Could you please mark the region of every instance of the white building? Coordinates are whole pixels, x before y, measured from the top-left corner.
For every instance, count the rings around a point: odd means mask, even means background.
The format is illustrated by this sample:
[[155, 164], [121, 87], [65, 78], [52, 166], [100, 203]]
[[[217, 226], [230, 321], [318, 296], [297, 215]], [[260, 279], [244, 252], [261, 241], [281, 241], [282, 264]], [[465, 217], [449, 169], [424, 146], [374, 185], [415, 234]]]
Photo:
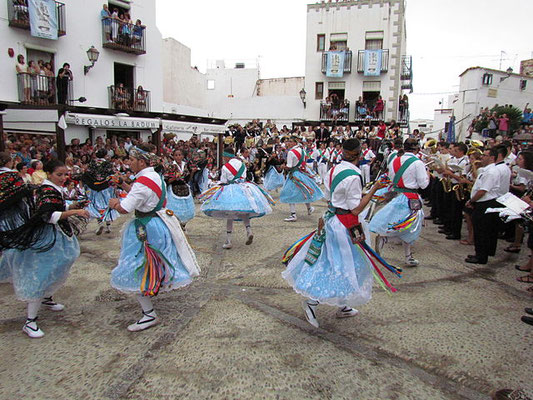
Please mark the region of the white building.
[[509, 104], [523, 110], [527, 103], [533, 106], [533, 76], [524, 75], [513, 73], [512, 70], [503, 71], [480, 67], [471, 67], [464, 71], [460, 76], [460, 88], [457, 96], [457, 100], [453, 105], [453, 111], [457, 121], [456, 130], [456, 137], [463, 140], [473, 118], [479, 114], [481, 110], [487, 107], [490, 109], [496, 105], [504, 105]]
[[[394, 119], [405, 124], [408, 118], [408, 113], [399, 114], [399, 97], [403, 94], [402, 90], [412, 90], [412, 78], [411, 57], [406, 55], [406, 35], [405, 0], [357, 0], [359, 1], [323, 2], [307, 5], [307, 31], [305, 89], [307, 97], [306, 119], [312, 121], [333, 119], [349, 121], [362, 120], [362, 115], [358, 114], [355, 105], [360, 95], [371, 111], [380, 95], [385, 103], [384, 114], [379, 116], [387, 120]], [[340, 102], [347, 100], [350, 104], [348, 114], [345, 109], [341, 114], [333, 113], [325, 107], [326, 98], [336, 94]]]

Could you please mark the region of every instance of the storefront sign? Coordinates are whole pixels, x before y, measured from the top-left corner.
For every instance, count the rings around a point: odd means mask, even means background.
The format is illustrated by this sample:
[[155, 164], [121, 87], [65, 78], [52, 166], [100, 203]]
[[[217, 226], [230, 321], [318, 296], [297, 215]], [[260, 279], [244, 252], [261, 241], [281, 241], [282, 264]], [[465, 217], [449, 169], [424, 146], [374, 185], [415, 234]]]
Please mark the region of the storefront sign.
[[226, 129], [224, 125], [212, 125], [208, 124], [179, 122], [175, 121], [170, 121], [162, 120], [162, 127], [163, 133], [180, 133], [201, 134], [216, 135], [219, 133], [224, 133]]
[[382, 50], [365, 50], [364, 59], [364, 76], [379, 76], [381, 72], [382, 56]]
[[57, 20], [56, 5], [54, 0], [29, 0], [28, 7], [30, 22], [31, 35], [37, 37], [48, 39], [57, 40], [58, 38], [58, 27]]
[[76, 125], [89, 126], [96, 128], [109, 129], [124, 129], [147, 130], [158, 130], [160, 125], [159, 119], [140, 118], [122, 117], [108, 116], [84, 114], [67, 114], [65, 119], [67, 123]]

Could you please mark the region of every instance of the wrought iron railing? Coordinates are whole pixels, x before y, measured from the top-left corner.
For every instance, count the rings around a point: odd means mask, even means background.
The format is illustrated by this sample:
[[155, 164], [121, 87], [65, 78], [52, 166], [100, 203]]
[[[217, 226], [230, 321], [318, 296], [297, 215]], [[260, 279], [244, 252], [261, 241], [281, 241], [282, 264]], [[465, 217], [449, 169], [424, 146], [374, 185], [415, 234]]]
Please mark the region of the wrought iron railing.
[[24, 104], [37, 105], [64, 104], [71, 104], [73, 90], [72, 85], [72, 81], [65, 82], [61, 81], [58, 83], [55, 76], [48, 76], [40, 74], [25, 73], [17, 73], [17, 84], [19, 101]]
[[[23, 29], [30, 30], [30, 22], [28, 4], [28, 0], [7, 0], [9, 26]], [[56, 9], [56, 15], [58, 27], [58, 36], [62, 36], [66, 35], [66, 19], [65, 4], [55, 1]]]
[[347, 122], [349, 118], [350, 108], [350, 102], [347, 100], [343, 100], [340, 105], [335, 105], [322, 101], [320, 104], [320, 121], [332, 121]]
[[384, 120], [386, 107], [386, 101], [382, 101], [382, 107], [375, 101], [371, 103], [361, 102], [357, 101], [355, 104], [355, 121], [364, 121], [366, 120], [371, 121], [375, 121]]
[[[344, 70], [343, 68], [344, 73], [351, 73], [352, 65], [352, 51], [348, 50], [344, 51], [345, 56], [344, 61]], [[322, 62], [321, 66], [322, 70], [322, 73], [326, 73], [327, 69], [327, 66], [328, 52], [323, 52], [322, 57]]]
[[128, 111], [149, 112], [151, 108], [150, 103], [151, 98], [150, 91], [145, 90], [140, 87], [136, 89], [127, 88], [120, 86], [108, 86], [109, 107], [116, 110]]
[[146, 53], [146, 27], [140, 24], [130, 24], [118, 19], [108, 17], [102, 19], [102, 43], [103, 47], [139, 55]]
[[[387, 49], [382, 49], [381, 52], [382, 52], [381, 61], [381, 66], [380, 73], [388, 72], [389, 60], [389, 50]], [[364, 73], [365, 65], [365, 50], [359, 50], [358, 53], [358, 58], [357, 69], [358, 73]]]

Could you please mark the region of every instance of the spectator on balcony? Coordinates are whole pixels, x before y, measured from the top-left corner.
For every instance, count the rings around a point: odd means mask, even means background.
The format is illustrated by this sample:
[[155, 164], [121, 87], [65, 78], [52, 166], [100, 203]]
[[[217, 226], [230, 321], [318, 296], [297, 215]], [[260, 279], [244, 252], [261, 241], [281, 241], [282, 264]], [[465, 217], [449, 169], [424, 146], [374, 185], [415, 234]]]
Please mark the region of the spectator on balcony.
[[382, 96], [379, 96], [376, 102], [373, 110], [374, 118], [378, 119], [382, 119], [383, 117], [384, 106], [384, 102], [382, 98]]
[[133, 46], [136, 47], [142, 48], [142, 41], [144, 30], [144, 26], [142, 26], [142, 24], [141, 20], [137, 19], [135, 24], [133, 27], [133, 37], [132, 35], [133, 42]]
[[112, 87], [112, 98], [113, 104], [115, 109], [127, 110], [129, 107], [129, 103], [130, 97], [128, 92], [123, 83], [119, 83], [117, 87]]
[[70, 69], [70, 63], [64, 63], [62, 68], [59, 69], [58, 74], [56, 81], [56, 85], [58, 98], [58, 104], [67, 104], [69, 100], [68, 95], [69, 82], [73, 80], [73, 75]]
[[362, 101], [358, 101], [357, 104], [357, 114], [360, 119], [365, 119], [368, 113], [367, 108], [364, 102]]
[[119, 16], [118, 9], [114, 8], [112, 13], [111, 16], [111, 25], [112, 41], [116, 43], [118, 41], [118, 37], [120, 25], [120, 20]]
[[343, 100], [341, 105], [338, 117], [339, 120], [346, 121], [348, 120], [349, 108], [349, 101], [346, 99]]
[[133, 25], [129, 15], [130, 14], [126, 13], [122, 15], [121, 32], [121, 43], [129, 48], [131, 45], [132, 29]]
[[29, 16], [27, 0], [13, 0], [14, 18], [16, 20], [19, 22], [24, 23], [29, 23]]
[[46, 77], [47, 83], [48, 85], [47, 100], [49, 104], [54, 104], [55, 102], [56, 90], [54, 79], [55, 76], [52, 67], [52, 63], [48, 62], [44, 64], [44, 73]]
[[38, 78], [37, 78], [40, 71], [36, 63], [32, 60], [30, 60], [28, 64], [28, 69], [30, 88], [30, 101], [32, 104], [37, 103], [38, 97]]
[[16, 71], [19, 84], [19, 88], [22, 92], [22, 103], [29, 103], [31, 97], [30, 78], [28, 72], [28, 67], [25, 63], [24, 55], [20, 54], [17, 57]]
[[406, 120], [408, 119], [408, 115], [409, 105], [408, 97], [405, 93], [404, 95], [400, 97], [401, 101], [401, 103], [403, 106], [403, 111], [400, 112], [400, 116], [401, 120]]
[[111, 42], [112, 40], [112, 25], [111, 14], [110, 12], [107, 4], [103, 4], [103, 7], [101, 11], [101, 18], [106, 42]]
[[134, 105], [134, 109], [137, 111], [148, 111], [147, 106], [147, 93], [143, 88], [141, 85], [139, 85], [135, 94]]

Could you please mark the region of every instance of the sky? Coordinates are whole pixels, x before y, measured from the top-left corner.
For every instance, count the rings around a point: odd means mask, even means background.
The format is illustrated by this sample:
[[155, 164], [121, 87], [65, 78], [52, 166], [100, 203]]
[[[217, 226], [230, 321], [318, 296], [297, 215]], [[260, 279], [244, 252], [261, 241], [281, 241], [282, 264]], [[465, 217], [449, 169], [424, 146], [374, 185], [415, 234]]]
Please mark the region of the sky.
[[[448, 96], [458, 90], [460, 74], [468, 67], [479, 66], [498, 69], [511, 67], [519, 73], [520, 60], [533, 58], [533, 47], [531, 17], [533, 13], [533, 0], [407, 0], [407, 54], [413, 56], [414, 92], [409, 95], [411, 119], [425, 118], [433, 119], [434, 111], [442, 100], [447, 105]], [[259, 64], [261, 78], [305, 76], [306, 5], [314, 2], [307, 0], [209, 0], [195, 1], [173, 0], [156, 0], [158, 27], [164, 37], [172, 37], [191, 49], [192, 65], [198, 67], [203, 72], [218, 59], [226, 60], [227, 65], [242, 61], [252, 68]]]

